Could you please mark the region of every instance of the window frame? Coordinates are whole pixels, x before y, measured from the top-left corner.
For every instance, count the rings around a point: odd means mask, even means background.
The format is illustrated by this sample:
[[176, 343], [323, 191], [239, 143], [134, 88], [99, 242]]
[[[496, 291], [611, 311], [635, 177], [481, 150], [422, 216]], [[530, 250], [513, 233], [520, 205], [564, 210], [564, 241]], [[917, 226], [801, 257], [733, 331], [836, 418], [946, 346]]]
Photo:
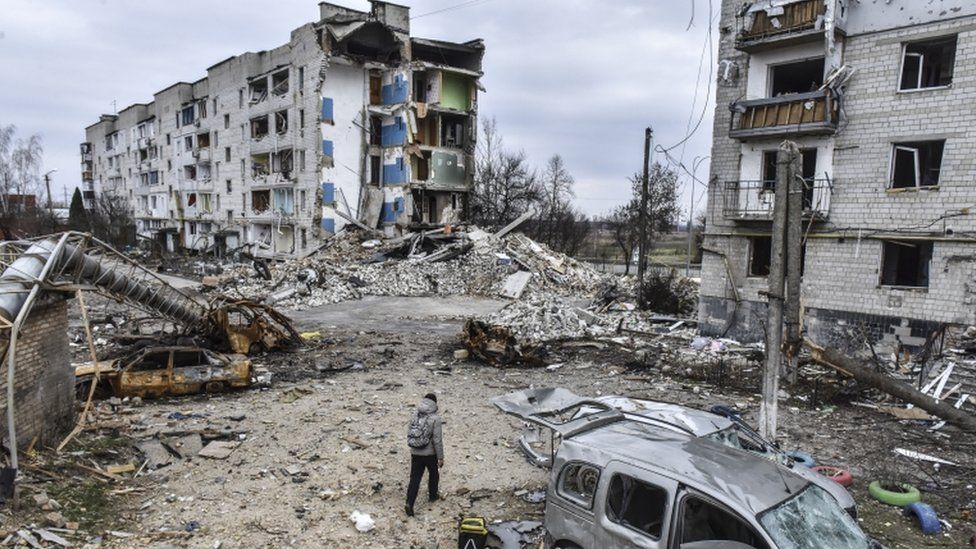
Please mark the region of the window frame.
[[747, 518], [715, 498], [696, 490], [687, 488], [679, 491], [675, 499], [674, 507], [671, 517], [672, 521], [669, 532], [671, 542], [674, 547], [678, 546], [683, 535], [683, 526], [685, 506], [686, 501], [690, 499], [696, 499], [714, 507], [730, 515], [747, 526], [754, 536], [763, 543], [766, 549], [771, 547], [767, 532], [758, 522], [758, 517], [753, 517], [757, 524], [754, 524]]
[[912, 242], [917, 246], [920, 244], [926, 244], [929, 246], [928, 255], [928, 263], [926, 271], [925, 285], [885, 284], [885, 265], [888, 255], [886, 252], [886, 245], [900, 246], [904, 246], [904, 243], [894, 239], [881, 240], [881, 251], [879, 259], [878, 276], [878, 288], [926, 292], [931, 288], [932, 282], [932, 265], [935, 255], [935, 240], [917, 240]]
[[747, 278], [760, 279], [764, 279], [769, 277], [769, 272], [763, 275], [757, 274], [753, 274], [753, 268], [755, 253], [755, 244], [757, 239], [769, 239], [770, 243], [769, 246], [770, 250], [769, 265], [771, 269], [772, 261], [772, 235], [764, 235], [760, 236], [752, 236], [748, 237], [748, 262], [746, 268], [746, 272]]
[[[927, 190], [938, 190], [942, 184], [942, 175], [945, 157], [945, 151], [948, 139], [923, 139], [923, 140], [891, 142], [888, 176], [886, 183], [886, 192], [897, 192]], [[908, 145], [917, 145], [925, 143], [941, 143], [942, 149], [938, 166], [939, 177], [935, 184], [929, 185], [923, 185], [924, 175], [921, 164], [921, 148]], [[914, 158], [915, 186], [895, 187], [895, 174], [898, 151], [912, 152]]]
[[[559, 496], [568, 502], [582, 509], [592, 512], [603, 474], [603, 468], [589, 462], [581, 460], [572, 460], [565, 463], [560, 470], [557, 478], [556, 487], [556, 491]], [[572, 466], [588, 467], [597, 471], [597, 477], [593, 493], [587, 503], [574, 495], [564, 490], [564, 484], [567, 472]]]
[[[665, 526], [667, 521], [672, 500], [671, 494], [667, 488], [651, 483], [637, 477], [618, 471], [612, 473], [608, 482], [604, 502], [604, 514], [609, 521], [616, 525], [631, 531], [655, 541], [661, 541], [666, 530]], [[611, 515], [610, 496], [610, 487], [617, 477], [626, 477], [635, 482], [658, 490], [664, 492], [664, 504], [661, 516], [660, 533], [656, 536], [631, 524], [622, 522], [619, 518]]]
[[[897, 93], [914, 93], [935, 90], [943, 90], [952, 88], [955, 80], [957, 55], [959, 47], [959, 33], [923, 38], [915, 40], [908, 40], [901, 43], [901, 53], [897, 84]], [[922, 82], [924, 65], [926, 57], [924, 53], [920, 53], [908, 52], [908, 48], [913, 45], [931, 43], [950, 40], [954, 39], [954, 45], [952, 67], [952, 77], [949, 83], [933, 86], [923, 87]], [[920, 57], [918, 68], [917, 87], [913, 88], [903, 88], [905, 61], [909, 55]]]

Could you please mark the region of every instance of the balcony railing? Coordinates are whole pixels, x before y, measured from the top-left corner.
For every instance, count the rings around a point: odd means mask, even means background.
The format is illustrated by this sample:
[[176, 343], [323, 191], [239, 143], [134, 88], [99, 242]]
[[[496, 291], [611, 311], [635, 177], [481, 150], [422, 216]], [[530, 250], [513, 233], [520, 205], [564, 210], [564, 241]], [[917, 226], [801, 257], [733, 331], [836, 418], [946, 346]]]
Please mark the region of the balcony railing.
[[[726, 219], [749, 221], [750, 220], [763, 221], [772, 219], [775, 205], [775, 181], [726, 181], [723, 198], [723, 214]], [[804, 179], [803, 217], [807, 219], [827, 219], [829, 212], [832, 189], [832, 181], [828, 179]]]
[[765, 47], [778, 47], [791, 43], [797, 43], [810, 40], [816, 40], [823, 30], [827, 3], [823, 0], [796, 0], [792, 2], [776, 6], [767, 1], [757, 1], [744, 8], [737, 17], [738, 34], [735, 47], [745, 51], [761, 50]]
[[806, 135], [826, 135], [835, 133], [837, 129], [837, 118], [839, 99], [832, 90], [826, 89], [814, 92], [784, 95], [779, 97], [739, 101], [731, 105], [732, 115], [730, 122], [729, 137], [739, 139], [776, 137]]

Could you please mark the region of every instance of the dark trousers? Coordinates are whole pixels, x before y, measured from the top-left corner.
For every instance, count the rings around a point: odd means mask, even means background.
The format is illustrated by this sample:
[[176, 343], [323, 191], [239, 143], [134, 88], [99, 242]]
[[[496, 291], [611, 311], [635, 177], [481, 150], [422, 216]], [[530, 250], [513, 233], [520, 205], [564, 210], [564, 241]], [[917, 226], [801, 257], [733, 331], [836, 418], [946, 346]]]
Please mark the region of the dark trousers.
[[409, 482], [407, 492], [407, 505], [413, 507], [418, 494], [421, 480], [425, 469], [428, 471], [428, 496], [431, 497], [438, 494], [439, 473], [437, 459], [436, 455], [425, 456], [411, 454], [411, 465]]

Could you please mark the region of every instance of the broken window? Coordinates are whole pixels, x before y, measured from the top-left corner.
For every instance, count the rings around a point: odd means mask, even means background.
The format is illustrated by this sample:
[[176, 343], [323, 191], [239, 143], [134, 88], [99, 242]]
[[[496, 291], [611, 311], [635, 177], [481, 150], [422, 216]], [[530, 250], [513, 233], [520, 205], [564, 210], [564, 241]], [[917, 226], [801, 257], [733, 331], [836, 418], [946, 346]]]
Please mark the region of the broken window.
[[660, 539], [668, 494], [664, 488], [651, 485], [625, 475], [617, 474], [612, 478], [607, 491], [607, 515], [609, 519], [622, 525], [639, 531], [656, 539]]
[[260, 177], [270, 175], [270, 154], [264, 152], [264, 154], [251, 155], [252, 177]]
[[135, 372], [144, 371], [151, 371], [163, 369], [167, 369], [169, 362], [169, 351], [156, 352], [148, 353], [136, 361], [129, 367], [129, 371]]
[[231, 179], [227, 179], [225, 183], [226, 183], [226, 190], [227, 194], [233, 193], [232, 192], [232, 181]]
[[199, 197], [200, 199], [200, 209], [204, 212], [208, 213], [212, 212], [212, 193], [200, 193]]
[[225, 162], [230, 162], [231, 160], [231, 148], [229, 147], [225, 147]]
[[883, 241], [881, 276], [881, 286], [915, 287], [924, 288], [929, 287], [929, 276], [933, 247], [932, 242], [920, 241], [916, 242], [898, 241]]
[[369, 85], [370, 98], [369, 103], [372, 105], [377, 105], [382, 103], [382, 82], [380, 74], [370, 74]]
[[271, 155], [272, 166], [272, 173], [280, 173], [284, 178], [289, 179], [293, 170], [293, 149], [285, 149]]
[[277, 134], [281, 135], [286, 133], [288, 129], [288, 110], [282, 110], [274, 113], [275, 123], [275, 129]]
[[464, 137], [465, 117], [459, 116], [446, 115], [441, 118], [441, 145], [447, 147], [453, 147], [462, 148], [464, 145]]
[[375, 146], [380, 146], [382, 142], [382, 117], [378, 115], [371, 115], [369, 120], [370, 124], [369, 135], [369, 144]]
[[255, 139], [261, 139], [269, 133], [269, 119], [268, 114], [250, 119], [251, 137]]
[[414, 173], [413, 175], [415, 181], [428, 181], [430, 174], [431, 151], [423, 151], [421, 157], [415, 157]]
[[265, 100], [268, 94], [268, 82], [266, 77], [261, 77], [250, 82], [248, 87], [249, 103], [252, 104], [258, 103]]
[[767, 277], [770, 271], [771, 257], [771, 236], [759, 236], [757, 237], [750, 237], [749, 241], [750, 251], [750, 258], [748, 275], [756, 277]]
[[279, 96], [287, 95], [289, 88], [289, 73], [288, 69], [285, 69], [276, 73], [272, 74], [271, 78], [272, 82], [272, 94]]
[[194, 136], [190, 135], [189, 136], [185, 136], [183, 142], [184, 150], [187, 151], [191, 151], [193, 148], [193, 137]]
[[[810, 209], [812, 206], [816, 175], [818, 150], [814, 148], [801, 149], [801, 176], [804, 182], [804, 209]], [[762, 166], [762, 189], [769, 191], [775, 190], [777, 178], [777, 168], [778, 150], [763, 151]]]
[[271, 198], [270, 194], [270, 190], [258, 190], [251, 193], [252, 210], [259, 213], [267, 211], [270, 207], [270, 202]]
[[197, 148], [210, 148], [210, 137], [209, 133], [201, 133], [197, 135]]
[[275, 211], [279, 212], [284, 215], [292, 215], [294, 212], [294, 190], [290, 188], [275, 188], [273, 191], [274, 207]]
[[897, 143], [893, 144], [893, 154], [891, 179], [891, 188], [912, 188], [938, 186], [939, 182], [945, 140], [932, 141]]
[[379, 155], [370, 155], [370, 183], [376, 185], [380, 183], [382, 167], [381, 159]]
[[682, 501], [678, 526], [680, 544], [709, 541], [736, 542], [759, 549], [767, 549], [768, 545], [743, 521], [728, 511], [698, 497], [690, 496]]
[[428, 73], [425, 71], [416, 71], [412, 73], [413, 79], [413, 98], [416, 103], [426, 103], [427, 99], [428, 81]]
[[195, 165], [188, 165], [184, 167], [184, 178], [190, 180], [196, 179], [197, 173], [197, 169]]
[[778, 152], [777, 150], [768, 150], [763, 152], [762, 177], [763, 189], [768, 190], [775, 190]]
[[565, 466], [561, 472], [558, 487], [559, 494], [587, 508], [591, 508], [600, 475], [600, 469], [595, 466], [580, 462], [571, 462]]
[[905, 44], [902, 63], [900, 86], [900, 90], [909, 90], [948, 86], [952, 83], [957, 42], [957, 36], [953, 36]]
[[825, 64], [824, 57], [811, 59], [770, 66], [769, 91], [769, 97], [800, 93], [805, 93], [818, 90], [823, 84]]
[[182, 125], [189, 125], [195, 122], [195, 105], [190, 105], [183, 108], [181, 112], [181, 119]]
[[155, 185], [159, 184], [159, 172], [157, 171], [151, 171], [148, 175], [148, 184], [151, 185]]
[[196, 193], [187, 193], [187, 207], [191, 207], [195, 205], [197, 201], [197, 197]]
[[225, 113], [224, 118], [224, 129], [229, 129], [230, 121], [230, 115]]

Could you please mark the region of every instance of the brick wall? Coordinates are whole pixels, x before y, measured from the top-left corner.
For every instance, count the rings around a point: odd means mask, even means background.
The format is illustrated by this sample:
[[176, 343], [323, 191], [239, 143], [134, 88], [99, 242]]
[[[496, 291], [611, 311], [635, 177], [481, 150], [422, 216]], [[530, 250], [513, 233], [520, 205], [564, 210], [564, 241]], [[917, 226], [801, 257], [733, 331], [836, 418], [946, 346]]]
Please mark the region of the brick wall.
[[[806, 270], [803, 280], [803, 304], [811, 334], [830, 342], [847, 333], [852, 322], [878, 327], [877, 341], [883, 339], [885, 326], [912, 326], [917, 333], [905, 334], [906, 341], [917, 341], [937, 323], [976, 324], [976, 214], [963, 210], [976, 204], [976, 95], [976, 16], [950, 18], [946, 20], [848, 37], [843, 43], [843, 61], [858, 71], [846, 87], [843, 117], [837, 136], [825, 139], [832, 142], [833, 189], [828, 223], [813, 225], [806, 248]], [[745, 96], [749, 56], [734, 49], [734, 11], [739, 2], [723, 1], [719, 60], [735, 60], [740, 78], [733, 84], [718, 84], [705, 248], [720, 253], [707, 253], [703, 258], [700, 317], [702, 332], [712, 335], [723, 329], [733, 308], [735, 293], [750, 304], [738, 307], [757, 313], [765, 299], [758, 293], [768, 287], [767, 279], [747, 276], [749, 257], [748, 236], [770, 232], [770, 223], [726, 221], [722, 215], [722, 181], [740, 179], [743, 144], [728, 138], [729, 103]], [[953, 86], [900, 94], [898, 86], [903, 42], [909, 40], [958, 33]], [[894, 289], [880, 286], [882, 236], [902, 235], [905, 231], [935, 240], [928, 289]], [[894, 193], [887, 189], [892, 142], [945, 138], [946, 144], [938, 189]], [[730, 332], [745, 340], [762, 340], [760, 326], [739, 316]]]
[[[74, 421], [74, 372], [70, 364], [70, 356], [68, 344], [67, 300], [59, 297], [40, 299], [34, 306], [17, 339], [15, 381], [16, 429], [19, 447], [27, 447], [36, 436], [38, 445], [56, 444]], [[3, 422], [0, 431], [6, 440], [7, 434], [7, 364], [5, 360], [0, 370], [0, 413]]]

